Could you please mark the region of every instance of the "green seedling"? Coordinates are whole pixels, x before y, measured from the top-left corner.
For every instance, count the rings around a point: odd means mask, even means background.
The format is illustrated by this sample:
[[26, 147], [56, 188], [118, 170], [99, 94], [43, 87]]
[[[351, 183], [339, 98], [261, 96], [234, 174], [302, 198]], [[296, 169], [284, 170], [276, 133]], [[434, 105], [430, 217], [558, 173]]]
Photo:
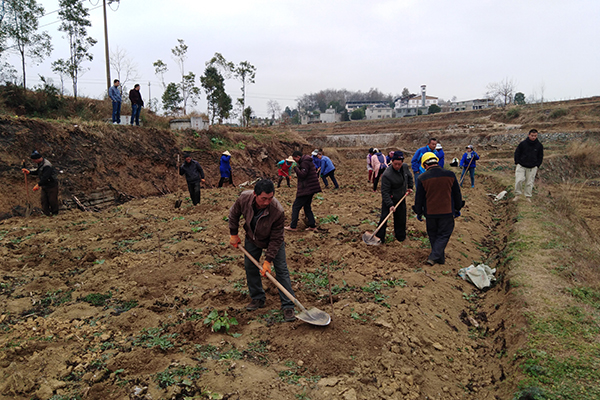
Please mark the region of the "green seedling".
[[212, 310], [204, 321], [204, 325], [211, 325], [211, 332], [217, 332], [221, 330], [221, 328], [225, 328], [225, 332], [229, 332], [230, 327], [233, 325], [238, 325], [237, 320], [233, 317], [229, 317], [226, 311], [224, 311], [223, 316], [220, 315], [217, 309]]

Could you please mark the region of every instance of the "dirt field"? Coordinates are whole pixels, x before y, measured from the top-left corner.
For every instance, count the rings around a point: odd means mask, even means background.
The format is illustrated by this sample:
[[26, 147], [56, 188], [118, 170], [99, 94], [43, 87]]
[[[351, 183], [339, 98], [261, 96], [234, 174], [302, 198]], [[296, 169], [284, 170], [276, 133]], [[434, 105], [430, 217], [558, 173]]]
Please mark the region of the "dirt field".
[[[503, 333], [506, 314], [500, 287], [482, 294], [456, 276], [457, 270], [498, 251], [501, 244], [501, 227], [510, 215], [508, 203], [494, 205], [488, 195], [502, 189], [479, 176], [476, 188], [463, 190], [467, 203], [448, 248], [446, 265], [431, 267], [423, 265], [429, 250], [424, 226], [409, 213], [409, 241], [377, 247], [364, 245], [360, 235], [377, 224], [381, 198], [369, 190], [362, 160], [339, 160], [336, 164], [341, 190], [328, 189], [314, 199], [314, 212], [319, 221], [319, 232], [286, 233], [286, 250], [296, 296], [306, 307], [315, 306], [333, 316], [331, 325], [317, 328], [302, 322], [282, 323], [276, 289], [267, 281], [267, 307], [255, 312], [244, 311], [248, 299], [240, 252], [228, 246], [227, 213], [240, 190], [233, 188], [203, 190], [201, 206], [194, 207], [186, 200], [180, 210], [173, 207], [178, 194], [133, 201], [95, 214], [69, 210], [56, 217], [14, 218], [0, 222], [2, 260], [1, 377], [0, 394], [13, 399], [49, 398], [54, 394], [99, 399], [143, 398], [318, 399], [503, 399], [511, 377], [497, 359], [507, 348]], [[238, 320], [228, 332], [212, 332], [205, 319], [213, 309]], [[289, 213], [295, 194], [295, 188], [279, 188], [275, 194]], [[326, 276], [331, 275], [333, 307], [330, 300]], [[495, 297], [490, 309], [487, 296]]]

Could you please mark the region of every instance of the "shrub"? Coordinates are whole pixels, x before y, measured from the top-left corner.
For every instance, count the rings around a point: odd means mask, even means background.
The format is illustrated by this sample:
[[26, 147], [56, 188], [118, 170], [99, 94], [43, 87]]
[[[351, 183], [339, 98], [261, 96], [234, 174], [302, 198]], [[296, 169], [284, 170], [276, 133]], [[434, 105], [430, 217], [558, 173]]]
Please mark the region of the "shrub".
[[558, 108], [560, 109], [556, 109], [550, 114], [550, 118], [559, 118], [567, 115], [568, 113], [569, 115], [569, 111], [566, 109]]
[[520, 115], [520, 110], [517, 108], [511, 108], [506, 114], [507, 119], [514, 119], [519, 117]]

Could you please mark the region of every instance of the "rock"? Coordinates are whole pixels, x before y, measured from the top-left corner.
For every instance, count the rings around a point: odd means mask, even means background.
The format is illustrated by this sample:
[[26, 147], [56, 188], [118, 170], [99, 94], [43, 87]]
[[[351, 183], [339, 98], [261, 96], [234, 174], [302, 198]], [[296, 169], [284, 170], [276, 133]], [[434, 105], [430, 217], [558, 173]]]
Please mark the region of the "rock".
[[346, 400], [357, 400], [357, 395], [355, 389], [351, 388], [350, 389], [343, 393], [343, 399]]
[[328, 387], [332, 387], [338, 384], [339, 382], [339, 378], [333, 377], [326, 377], [328, 378], [323, 378], [319, 380], [318, 384], [319, 386]]
[[390, 323], [380, 318], [380, 319], [375, 320], [374, 323], [377, 326], [379, 326], [391, 329], [393, 328], [393, 325]]
[[436, 342], [432, 344], [432, 345], [435, 349], [439, 351], [443, 351], [444, 350], [443, 346], [439, 343]]
[[39, 388], [35, 393], [35, 396], [41, 400], [46, 400], [50, 399], [53, 395], [53, 391], [51, 387], [47, 384], [41, 384]]

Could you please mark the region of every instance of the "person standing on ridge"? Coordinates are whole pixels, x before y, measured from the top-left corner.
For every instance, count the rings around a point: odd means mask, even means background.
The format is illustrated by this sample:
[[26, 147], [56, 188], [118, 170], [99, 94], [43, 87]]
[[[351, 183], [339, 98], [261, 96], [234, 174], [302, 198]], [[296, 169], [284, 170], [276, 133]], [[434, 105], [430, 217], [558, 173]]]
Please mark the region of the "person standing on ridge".
[[141, 109], [144, 105], [141, 95], [140, 90], [140, 84], [135, 84], [133, 89], [129, 93], [129, 98], [131, 102], [132, 108], [132, 113], [130, 123], [133, 127], [135, 121], [136, 126], [140, 125], [139, 119], [141, 111]]
[[543, 146], [538, 139], [538, 131], [535, 129], [531, 129], [528, 134], [528, 137], [519, 144], [516, 149], [514, 155], [514, 160], [516, 165], [515, 174], [515, 197], [512, 201], [517, 201], [524, 191], [527, 201], [531, 202], [532, 192], [537, 171], [543, 161]]
[[322, 191], [319, 183], [319, 179], [311, 156], [307, 155], [303, 155], [301, 151], [294, 151], [292, 157], [297, 165], [293, 169], [298, 179], [296, 197], [292, 206], [292, 215], [290, 225], [285, 227], [286, 230], [296, 232], [300, 210], [303, 209], [308, 222], [307, 231], [316, 231], [316, 221], [311, 206], [314, 194]]
[[121, 110], [122, 96], [121, 92], [119, 89], [120, 81], [115, 78], [113, 86], [109, 87], [108, 95], [112, 102], [112, 124], [120, 124], [121, 122], [120, 114]]
[[461, 185], [460, 183], [461, 188], [465, 173], [468, 171], [470, 175], [471, 183], [471, 187], [474, 188], [474, 180], [476, 164], [476, 160], [479, 160], [479, 156], [474, 150], [473, 145], [469, 145], [466, 147], [466, 151], [463, 155], [459, 165], [463, 169], [460, 178]]

